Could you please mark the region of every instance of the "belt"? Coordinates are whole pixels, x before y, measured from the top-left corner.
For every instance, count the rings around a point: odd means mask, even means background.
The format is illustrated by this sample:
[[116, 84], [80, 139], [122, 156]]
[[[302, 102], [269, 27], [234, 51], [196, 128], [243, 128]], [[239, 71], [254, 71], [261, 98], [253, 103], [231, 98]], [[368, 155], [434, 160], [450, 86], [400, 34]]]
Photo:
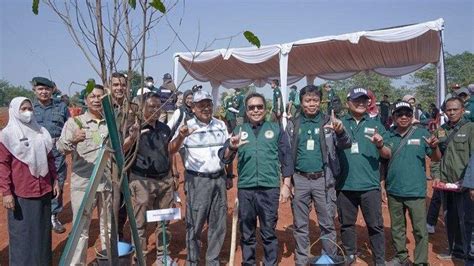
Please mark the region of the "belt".
[[308, 172], [310, 173], [305, 172], [295, 171], [297, 174], [307, 178], [308, 179], [314, 180], [318, 179], [324, 175], [324, 171], [316, 172]]
[[164, 173], [156, 175], [144, 174], [137, 172], [132, 170], [131, 173], [133, 176], [139, 179], [149, 178], [154, 179], [161, 179], [169, 175], [169, 173]]
[[198, 172], [190, 170], [186, 170], [186, 174], [187, 173], [190, 175], [201, 177], [209, 178], [213, 179], [218, 178], [225, 175], [225, 172], [222, 170], [219, 171], [214, 173], [206, 173]]

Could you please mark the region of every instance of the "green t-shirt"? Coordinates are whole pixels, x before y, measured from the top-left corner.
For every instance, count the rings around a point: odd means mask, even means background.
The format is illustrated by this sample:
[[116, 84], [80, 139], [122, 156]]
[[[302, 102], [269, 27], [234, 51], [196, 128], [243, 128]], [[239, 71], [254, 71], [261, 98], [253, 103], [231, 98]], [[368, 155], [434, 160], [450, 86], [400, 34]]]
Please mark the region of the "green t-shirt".
[[228, 96], [224, 101], [225, 114], [225, 118], [228, 120], [234, 120], [235, 118], [235, 113], [232, 112], [228, 109], [232, 107], [233, 107], [233, 96]]
[[[272, 111], [274, 112], [278, 112], [282, 113], [283, 111], [283, 105], [282, 96], [280, 88], [279, 89], [278, 87], [273, 90], [273, 106]], [[280, 100], [280, 107], [278, 110], [278, 100]]]
[[233, 99], [233, 107], [238, 110], [239, 110], [238, 116], [241, 117], [243, 117], [245, 114], [244, 94], [242, 93], [238, 93], [240, 94], [235, 95]]
[[351, 148], [342, 150], [338, 150], [338, 155], [342, 171], [340, 175], [337, 179], [336, 186], [336, 190], [361, 191], [366, 191], [380, 188], [379, 159], [380, 159], [379, 152], [376, 147], [365, 135], [371, 136], [377, 131], [385, 139], [387, 139], [387, 133], [383, 125], [376, 119], [371, 118], [366, 114], [357, 124], [354, 118], [349, 114], [342, 117], [342, 122], [347, 132], [351, 138], [352, 144]]
[[464, 119], [465, 119], [471, 122], [474, 122], [474, 96], [471, 96], [469, 100], [467, 101], [466, 102], [464, 107], [465, 107]]
[[[389, 194], [400, 197], [426, 197], [426, 173], [425, 156], [431, 156], [432, 150], [426, 143], [424, 138], [429, 138], [430, 134], [425, 128], [416, 128], [412, 135], [408, 139], [406, 143], [395, 157], [391, 158], [391, 165], [386, 180], [386, 189]], [[385, 141], [385, 145], [391, 149], [392, 155], [396, 152], [403, 138], [393, 128], [389, 134], [389, 138]]]
[[288, 101], [293, 103], [293, 106], [298, 107], [299, 105], [299, 101], [297, 101], [298, 92], [295, 90], [291, 90], [289, 94], [289, 98]]
[[320, 138], [320, 129], [322, 121], [322, 116], [320, 112], [316, 117], [312, 118], [306, 118], [303, 114], [301, 117], [301, 122], [298, 134], [297, 152], [295, 168], [297, 171], [309, 173], [314, 172], [319, 172], [323, 170], [323, 165], [321, 149]]

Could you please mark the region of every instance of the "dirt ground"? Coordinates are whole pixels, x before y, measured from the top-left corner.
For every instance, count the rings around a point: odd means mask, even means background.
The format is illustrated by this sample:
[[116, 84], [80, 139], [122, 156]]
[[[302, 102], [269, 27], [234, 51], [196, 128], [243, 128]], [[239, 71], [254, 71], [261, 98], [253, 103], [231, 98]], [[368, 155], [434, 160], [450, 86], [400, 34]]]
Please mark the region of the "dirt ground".
[[[294, 252], [295, 245], [291, 228], [293, 218], [291, 212], [290, 203], [280, 204], [277, 232], [280, 247], [279, 254], [279, 265], [294, 265]], [[64, 192], [64, 211], [58, 216], [68, 230], [63, 234], [53, 234], [53, 265], [57, 265], [72, 227], [72, 214], [70, 200], [69, 180], [67, 180]], [[176, 260], [179, 265], [184, 265], [186, 256], [185, 235], [185, 218], [170, 223], [170, 229], [172, 233], [172, 240], [169, 251], [172, 258]], [[436, 258], [436, 254], [445, 252], [447, 248], [447, 242], [443, 222], [440, 215], [435, 234], [429, 236], [429, 260], [432, 265], [462, 265], [462, 263], [441, 261]], [[368, 239], [367, 231], [362, 217], [359, 215], [357, 224], [358, 244], [359, 256], [357, 265], [371, 265], [370, 245]], [[235, 187], [228, 191], [227, 233], [220, 257], [223, 265], [229, 262], [231, 221], [236, 191]], [[6, 210], [0, 206], [0, 234], [4, 236], [0, 238], [0, 265], [8, 265], [8, 242]], [[99, 247], [98, 233], [99, 223], [95, 212], [91, 225], [87, 261], [90, 265], [95, 259], [95, 246]], [[384, 204], [383, 209], [383, 215], [385, 230], [386, 259], [392, 259], [394, 251], [391, 245], [390, 222], [388, 208]], [[320, 232], [316, 222], [317, 218], [313, 210], [311, 215], [310, 230], [310, 242], [314, 243], [318, 238]], [[155, 249], [154, 228], [151, 224], [146, 231], [149, 238], [148, 250], [154, 255]], [[407, 244], [411, 258], [413, 258], [414, 240], [410, 222], [407, 226], [407, 233], [408, 237]], [[207, 245], [206, 237], [207, 229], [205, 228], [202, 239], [203, 247], [201, 254], [201, 261], [204, 261], [205, 249]], [[257, 251], [257, 259], [261, 265], [263, 251], [259, 240]], [[0, 126], [5, 124], [7, 113], [3, 108], [0, 112]], [[237, 243], [236, 257], [235, 264], [241, 264], [241, 249]], [[312, 254], [318, 255], [322, 247], [318, 242], [312, 249]], [[150, 254], [147, 259], [147, 265], [153, 265], [155, 258]], [[184, 184], [182, 182], [179, 191], [181, 199], [186, 200], [182, 189]], [[427, 200], [427, 205], [431, 196], [431, 184], [427, 184], [429, 188]], [[131, 240], [130, 233], [126, 229], [125, 238]], [[184, 218], [185, 208], [181, 205], [181, 210]]]

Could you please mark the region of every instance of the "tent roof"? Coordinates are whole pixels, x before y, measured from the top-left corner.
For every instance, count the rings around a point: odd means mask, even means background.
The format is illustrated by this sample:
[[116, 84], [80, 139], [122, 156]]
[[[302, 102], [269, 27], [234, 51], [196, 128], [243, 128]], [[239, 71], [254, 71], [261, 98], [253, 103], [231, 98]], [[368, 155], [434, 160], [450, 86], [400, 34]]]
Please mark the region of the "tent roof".
[[[346, 34], [306, 39], [288, 43], [263, 46], [259, 48], [254, 47], [221, 49], [210, 51], [198, 52], [176, 53], [175, 58], [194, 79], [203, 82], [211, 82], [213, 87], [220, 85], [229, 88], [249, 85], [253, 83], [262, 87], [272, 79], [279, 78], [282, 70], [287, 70], [288, 84], [294, 83], [306, 76], [312, 78], [319, 77], [332, 80], [345, 79], [361, 71], [374, 71], [385, 76], [401, 76], [412, 72], [429, 63], [436, 63], [439, 59], [442, 41], [440, 32], [443, 28], [444, 19], [437, 20], [423, 23], [377, 30], [356, 32]], [[282, 68], [281, 56], [287, 58], [287, 67]]]

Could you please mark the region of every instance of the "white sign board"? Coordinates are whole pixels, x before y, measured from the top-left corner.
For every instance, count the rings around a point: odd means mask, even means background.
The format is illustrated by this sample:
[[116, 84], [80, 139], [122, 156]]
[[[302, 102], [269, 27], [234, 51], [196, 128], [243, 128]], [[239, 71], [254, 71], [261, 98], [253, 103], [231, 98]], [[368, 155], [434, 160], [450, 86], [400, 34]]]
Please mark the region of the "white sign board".
[[171, 208], [167, 209], [164, 209], [150, 210], [146, 212], [146, 216], [147, 222], [154, 222], [163, 221], [176, 220], [181, 219], [181, 212], [180, 208]]

